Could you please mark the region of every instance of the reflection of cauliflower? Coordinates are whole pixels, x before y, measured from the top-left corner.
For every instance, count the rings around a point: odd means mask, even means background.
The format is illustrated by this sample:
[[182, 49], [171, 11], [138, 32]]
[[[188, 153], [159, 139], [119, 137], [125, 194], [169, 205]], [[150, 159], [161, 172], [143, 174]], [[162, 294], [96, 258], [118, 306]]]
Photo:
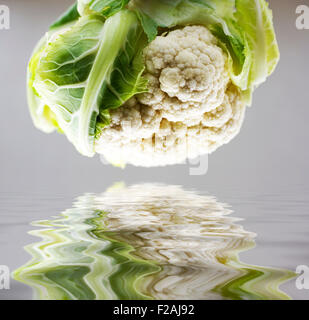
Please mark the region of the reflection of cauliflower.
[[[113, 188], [93, 200], [95, 208], [104, 213], [104, 217], [97, 221], [101, 230], [108, 230], [107, 233], [122, 243], [127, 243], [132, 246], [131, 255], [147, 261], [154, 261], [162, 268], [159, 273], [149, 275], [142, 283], [142, 288], [145, 293], [157, 299], [221, 299], [221, 295], [212, 290], [218, 286], [242, 275], [243, 271], [237, 268], [238, 258], [238, 253], [253, 246], [255, 234], [244, 230], [242, 226], [236, 223], [237, 218], [230, 216], [231, 211], [213, 197], [184, 190], [179, 186], [169, 186], [153, 184], [141, 184], [120, 188]], [[234, 268], [230, 266], [229, 261], [233, 261]]]
[[240, 92], [230, 81], [227, 70], [227, 58], [217, 43], [217, 39], [203, 26], [189, 26], [179, 30], [175, 30], [166, 35], [157, 37], [144, 51], [146, 68], [145, 76], [149, 81], [149, 92], [140, 95], [130, 100], [123, 106], [111, 112], [111, 124], [103, 130], [102, 134], [96, 144], [96, 151], [104, 155], [106, 159], [115, 164], [129, 163], [142, 166], [157, 166], [184, 162], [186, 158], [194, 158], [203, 154], [212, 152], [222, 145], [229, 142], [239, 132], [245, 112], [245, 104], [242, 100]]

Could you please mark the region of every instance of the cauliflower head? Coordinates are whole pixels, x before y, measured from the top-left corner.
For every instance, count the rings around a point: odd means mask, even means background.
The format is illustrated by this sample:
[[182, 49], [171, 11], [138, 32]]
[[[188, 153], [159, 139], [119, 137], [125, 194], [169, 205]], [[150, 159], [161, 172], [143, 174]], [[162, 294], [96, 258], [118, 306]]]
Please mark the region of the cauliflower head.
[[77, 0], [75, 4], [53, 24], [36, 47], [29, 63], [27, 75], [28, 79], [27, 93], [29, 109], [35, 126], [46, 133], [56, 130], [64, 134], [81, 154], [91, 157], [98, 153], [102, 155], [112, 164], [122, 166], [126, 164], [148, 167], [182, 163], [188, 159], [211, 153], [234, 138], [240, 130], [244, 117], [246, 106], [251, 103], [252, 93], [274, 70], [279, 60], [279, 51], [273, 26], [272, 13], [265, 0], [176, 0]]
[[97, 152], [104, 155], [105, 159], [114, 164], [119, 165], [127, 163], [138, 166], [161, 166], [179, 163], [183, 163], [187, 158], [195, 158], [201, 155], [212, 152], [222, 145], [227, 143], [235, 137], [240, 130], [244, 117], [246, 104], [238, 88], [234, 85], [229, 77], [227, 60], [227, 56], [218, 45], [217, 40], [205, 26], [188, 26], [159, 36], [144, 49], [145, 69], [144, 76], [148, 81], [148, 92], [135, 96], [121, 107], [110, 112], [111, 122], [102, 132], [95, 146]]

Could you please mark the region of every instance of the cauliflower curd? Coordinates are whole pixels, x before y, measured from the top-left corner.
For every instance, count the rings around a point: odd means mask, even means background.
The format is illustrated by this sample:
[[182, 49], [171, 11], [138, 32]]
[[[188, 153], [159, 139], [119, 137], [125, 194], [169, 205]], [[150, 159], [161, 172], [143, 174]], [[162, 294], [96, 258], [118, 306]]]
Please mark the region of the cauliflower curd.
[[120, 108], [110, 111], [111, 119], [110, 125], [105, 127], [96, 143], [96, 152], [100, 153], [110, 162], [117, 165], [122, 165], [127, 163], [138, 166], [161, 166], [183, 162], [188, 158], [195, 158], [201, 155], [212, 152], [222, 145], [227, 143], [236, 136], [240, 129], [243, 121], [246, 104], [243, 99], [238, 88], [231, 82], [228, 72], [227, 56], [217, 44], [217, 40], [205, 26], [188, 26], [159, 36], [144, 49], [145, 68], [144, 77], [149, 81], [147, 93], [140, 94], [132, 98]]

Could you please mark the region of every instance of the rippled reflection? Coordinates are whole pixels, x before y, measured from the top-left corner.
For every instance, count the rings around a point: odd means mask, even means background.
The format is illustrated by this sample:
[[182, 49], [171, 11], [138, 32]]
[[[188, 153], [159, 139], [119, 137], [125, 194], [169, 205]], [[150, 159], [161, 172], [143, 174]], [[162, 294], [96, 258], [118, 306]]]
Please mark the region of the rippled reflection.
[[25, 249], [34, 257], [28, 264], [15, 271], [14, 278], [33, 287], [36, 299], [289, 299], [287, 295], [279, 290], [279, 286], [294, 275], [289, 271], [253, 266], [242, 263], [239, 259], [239, 253], [254, 247], [255, 234], [244, 230], [237, 219], [231, 216], [232, 211], [212, 197], [185, 190], [178, 186], [147, 184], [134, 185], [129, 187], [119, 184], [99, 195], [87, 194], [78, 198], [72, 209], [67, 210], [58, 218], [33, 223], [40, 228], [30, 233], [43, 239], [39, 242], [30, 245]]

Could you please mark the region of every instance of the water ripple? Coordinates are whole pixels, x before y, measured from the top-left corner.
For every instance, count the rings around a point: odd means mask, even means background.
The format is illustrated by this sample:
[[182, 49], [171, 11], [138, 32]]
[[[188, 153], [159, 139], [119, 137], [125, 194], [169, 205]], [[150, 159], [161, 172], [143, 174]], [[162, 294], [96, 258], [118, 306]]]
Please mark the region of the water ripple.
[[15, 279], [23, 282], [34, 288], [35, 299], [271, 299], [289, 299], [288, 295], [279, 290], [279, 286], [295, 275], [291, 271], [248, 265], [240, 261], [239, 253], [255, 247], [255, 234], [246, 230], [240, 225], [240, 220], [232, 216], [232, 210], [226, 205], [218, 202], [215, 197], [185, 190], [181, 187], [155, 184], [141, 184], [128, 187], [119, 183], [102, 194], [86, 194], [78, 198], [71, 209], [50, 220], [37, 221], [32, 224], [37, 228], [30, 233], [42, 239], [25, 248], [32, 256], [32, 260], [14, 272]]

